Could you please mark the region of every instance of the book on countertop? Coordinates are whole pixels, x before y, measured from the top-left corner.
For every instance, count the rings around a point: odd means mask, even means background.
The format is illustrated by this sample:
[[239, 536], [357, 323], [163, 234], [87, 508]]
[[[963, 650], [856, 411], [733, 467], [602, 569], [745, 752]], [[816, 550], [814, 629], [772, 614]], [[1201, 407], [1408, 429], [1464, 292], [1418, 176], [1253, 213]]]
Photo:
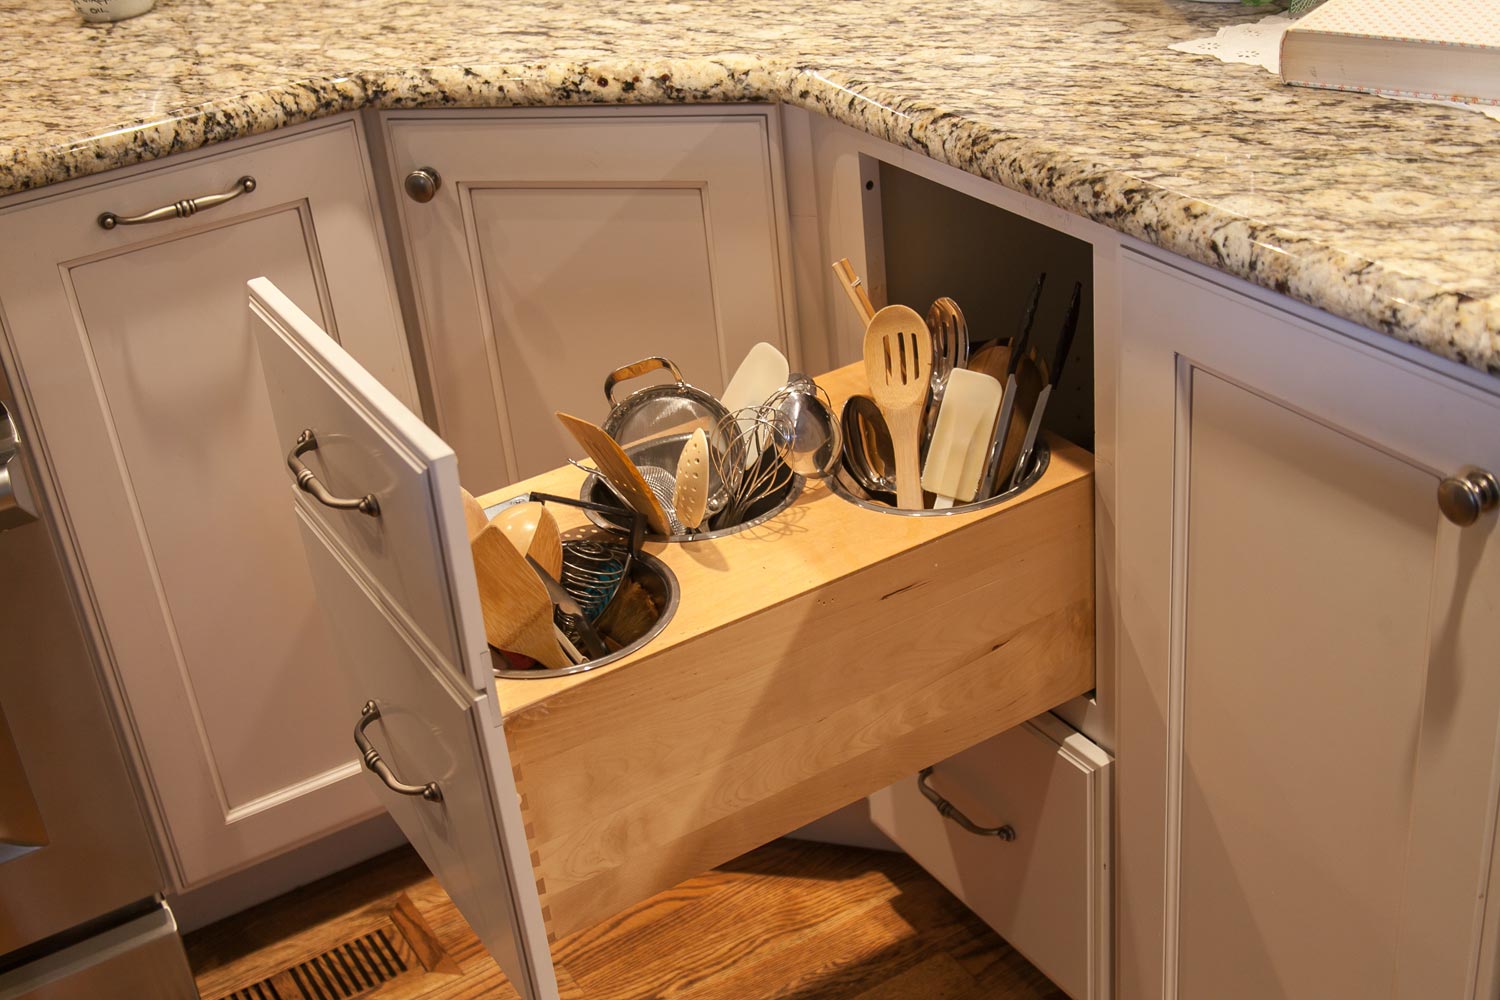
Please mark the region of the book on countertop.
[[1284, 34], [1281, 52], [1281, 73], [1284, 83], [1320, 88], [1351, 90], [1398, 96], [1500, 104], [1500, 0], [1330, 0], [1297, 21]]

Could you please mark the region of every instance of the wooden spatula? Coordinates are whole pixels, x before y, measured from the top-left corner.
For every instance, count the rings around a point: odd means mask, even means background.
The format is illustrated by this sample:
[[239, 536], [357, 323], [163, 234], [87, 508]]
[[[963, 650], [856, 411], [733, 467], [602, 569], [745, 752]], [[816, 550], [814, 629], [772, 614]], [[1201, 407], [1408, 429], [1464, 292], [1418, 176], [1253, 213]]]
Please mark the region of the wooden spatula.
[[488, 522], [483, 508], [472, 494], [461, 488], [461, 494], [468, 540], [472, 543]]
[[967, 503], [975, 499], [988, 457], [991, 435], [1003, 392], [1000, 382], [991, 376], [956, 368], [950, 373], [922, 474], [922, 487], [936, 496], [935, 509], [949, 507], [956, 501]]
[[650, 529], [656, 534], [670, 536], [673, 532], [665, 510], [652, 493], [638, 469], [613, 438], [597, 425], [585, 420], [557, 411], [557, 417], [595, 464], [600, 473], [609, 480], [633, 508], [646, 517]]
[[971, 356], [966, 366], [968, 370], [984, 374], [995, 379], [1003, 384], [1007, 377], [1010, 357], [1010, 341], [989, 344], [975, 351]]
[[694, 531], [699, 528], [705, 515], [708, 494], [709, 460], [707, 437], [703, 429], [699, 428], [689, 437], [680, 455], [675, 483], [674, 508], [678, 521], [685, 530]]
[[487, 640], [493, 646], [525, 655], [549, 668], [560, 669], [572, 665], [558, 643], [553, 630], [553, 606], [542, 583], [499, 526], [491, 522], [474, 540], [472, 548]]
[[924, 406], [928, 395], [932, 360], [932, 338], [922, 316], [904, 305], [890, 305], [877, 312], [867, 328], [863, 344], [864, 363], [871, 395], [884, 417], [891, 435], [896, 463], [898, 506], [907, 509], [922, 509], [924, 505], [920, 479], [920, 441]]

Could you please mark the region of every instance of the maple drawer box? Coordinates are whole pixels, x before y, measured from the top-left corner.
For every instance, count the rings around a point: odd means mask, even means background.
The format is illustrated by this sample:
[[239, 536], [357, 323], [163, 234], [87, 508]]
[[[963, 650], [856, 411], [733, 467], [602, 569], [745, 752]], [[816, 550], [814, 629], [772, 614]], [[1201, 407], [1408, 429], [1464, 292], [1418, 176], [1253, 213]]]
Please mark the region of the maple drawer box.
[[[628, 657], [586, 673], [535, 679], [495, 679], [484, 633], [459, 494], [459, 461], [449, 448], [268, 282], [251, 281], [251, 306], [277, 427], [288, 448], [308, 428], [320, 444], [300, 457], [328, 496], [374, 499], [378, 514], [325, 505], [308, 492], [288, 486], [321, 603], [358, 704], [349, 706], [379, 796], [523, 996], [555, 997], [548, 941], [578, 930], [1031, 718], [1094, 687], [1092, 456], [1056, 438], [1045, 474], [1020, 496], [982, 511], [946, 517], [897, 517], [857, 507], [814, 481], [786, 511], [751, 529], [709, 541], [647, 546], [678, 578], [679, 609], [656, 638]], [[528, 490], [576, 496], [583, 473], [565, 467], [480, 499], [488, 506]], [[820, 379], [837, 403], [863, 385], [854, 366]], [[576, 510], [558, 508], [563, 533], [585, 524]]]

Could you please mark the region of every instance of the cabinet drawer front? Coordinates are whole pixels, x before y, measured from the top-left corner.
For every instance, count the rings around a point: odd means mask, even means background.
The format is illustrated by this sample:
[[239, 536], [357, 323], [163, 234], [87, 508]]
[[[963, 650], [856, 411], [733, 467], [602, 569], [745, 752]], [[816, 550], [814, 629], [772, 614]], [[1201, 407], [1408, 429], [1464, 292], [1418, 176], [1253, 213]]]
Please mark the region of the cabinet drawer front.
[[[445, 485], [457, 493], [456, 461], [451, 451], [270, 283], [259, 279], [251, 283], [254, 323], [278, 434], [289, 452], [304, 430], [314, 431], [317, 446], [298, 457], [322, 487], [339, 499], [371, 497], [379, 507], [374, 514], [314, 502], [305, 505], [304, 516], [315, 519], [346, 548], [375, 585], [419, 633], [444, 667], [482, 691], [488, 687], [488, 656], [482, 641], [462, 639], [450, 574], [450, 537], [455, 511], [440, 507]], [[473, 581], [472, 562], [461, 560], [451, 569]], [[467, 556], [467, 544], [456, 550]], [[457, 495], [445, 498], [456, 506]]]
[[935, 766], [929, 786], [982, 828], [1010, 825], [1016, 839], [977, 835], [945, 817], [923, 795], [915, 778], [904, 780], [870, 797], [871, 815], [875, 824], [1075, 1000], [1109, 996], [1110, 892], [1110, 757], [1050, 714], [1033, 720]]

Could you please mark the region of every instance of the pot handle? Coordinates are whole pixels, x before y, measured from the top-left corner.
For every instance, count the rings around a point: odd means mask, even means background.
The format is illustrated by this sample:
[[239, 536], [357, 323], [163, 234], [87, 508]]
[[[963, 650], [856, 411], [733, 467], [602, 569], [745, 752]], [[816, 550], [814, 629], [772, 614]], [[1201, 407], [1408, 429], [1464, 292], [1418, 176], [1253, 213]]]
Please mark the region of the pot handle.
[[606, 377], [604, 387], [606, 398], [612, 407], [617, 404], [613, 397], [613, 389], [621, 382], [658, 370], [668, 370], [676, 382], [680, 383], [684, 381], [680, 372], [676, 365], [666, 357], [652, 356], [615, 370]]

